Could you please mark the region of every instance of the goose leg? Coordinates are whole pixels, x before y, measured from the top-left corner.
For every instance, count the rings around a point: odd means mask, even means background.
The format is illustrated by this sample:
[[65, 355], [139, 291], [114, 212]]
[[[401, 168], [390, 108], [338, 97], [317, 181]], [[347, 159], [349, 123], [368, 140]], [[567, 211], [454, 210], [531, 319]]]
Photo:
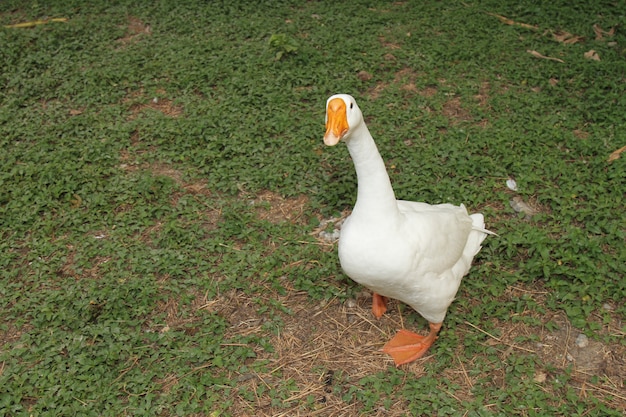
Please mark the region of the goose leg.
[[430, 331], [427, 336], [422, 336], [404, 329], [399, 330], [397, 334], [384, 346], [382, 350], [391, 356], [397, 366], [408, 363], [419, 358], [425, 354], [428, 349], [434, 342], [441, 327], [442, 323], [429, 323]]
[[376, 293], [372, 293], [372, 311], [375, 317], [379, 318], [386, 312], [387, 308], [387, 297], [382, 296]]

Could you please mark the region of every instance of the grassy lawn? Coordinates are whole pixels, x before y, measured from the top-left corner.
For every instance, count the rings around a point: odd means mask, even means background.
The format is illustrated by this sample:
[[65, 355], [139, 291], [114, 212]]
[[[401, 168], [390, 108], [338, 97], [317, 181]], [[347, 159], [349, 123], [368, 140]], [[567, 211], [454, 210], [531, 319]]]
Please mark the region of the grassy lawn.
[[[0, 401], [0, 416], [524, 416], [622, 416], [626, 409], [626, 257], [625, 230], [626, 142], [626, 6], [620, 1], [495, 1], [223, 2], [53, 1], [5, 0], [0, 3]], [[396, 302], [380, 321], [371, 316], [369, 294], [341, 273], [334, 242], [327, 237], [356, 200], [356, 175], [345, 146], [326, 148], [322, 143], [325, 99], [338, 91], [355, 95], [385, 160], [398, 198], [436, 203], [451, 202], [485, 214], [487, 225], [500, 236], [488, 238], [450, 309], [439, 339], [428, 356], [398, 369], [379, 349], [400, 326], [423, 332], [427, 324], [416, 312]], [[41, 20], [30, 27], [11, 26]]]

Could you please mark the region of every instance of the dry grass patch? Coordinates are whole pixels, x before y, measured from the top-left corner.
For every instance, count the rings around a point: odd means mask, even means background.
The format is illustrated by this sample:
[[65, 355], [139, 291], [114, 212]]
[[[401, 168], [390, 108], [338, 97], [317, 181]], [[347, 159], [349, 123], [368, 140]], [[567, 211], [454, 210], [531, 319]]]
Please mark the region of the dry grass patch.
[[[361, 378], [385, 370], [391, 361], [380, 352], [381, 345], [393, 332], [394, 324], [389, 316], [375, 322], [369, 315], [366, 298], [360, 299], [358, 303], [342, 303], [336, 299], [326, 302], [317, 302], [310, 300], [305, 292], [296, 292], [283, 296], [274, 296], [276, 301], [292, 313], [280, 315], [284, 324], [279, 331], [270, 338], [275, 352], [259, 352], [258, 360], [267, 360], [269, 372], [262, 374], [239, 375], [237, 380], [242, 381], [239, 392], [259, 392], [259, 386], [271, 387], [292, 382], [296, 388], [278, 404], [269, 394], [258, 395], [252, 402], [240, 395], [235, 396], [232, 412], [236, 415], [248, 416], [309, 415], [340, 416], [359, 415], [359, 405], [355, 403], [346, 403], [342, 398], [352, 385], [346, 381], [356, 381]], [[263, 332], [260, 328], [264, 321], [251, 306], [252, 301], [242, 294], [238, 294], [234, 302], [232, 294], [227, 298], [229, 307], [221, 311], [220, 315], [229, 312], [229, 318], [234, 331], [239, 334], [249, 334], [253, 332]]]
[[[370, 313], [371, 298], [369, 292], [363, 291], [356, 300], [313, 301], [304, 293], [288, 288], [287, 295], [264, 294], [283, 307], [278, 314], [282, 325], [269, 335], [274, 352], [256, 349], [257, 357], [251, 361], [264, 361], [268, 364], [264, 372], [251, 371], [232, 375], [239, 382], [232, 396], [233, 405], [229, 412], [241, 416], [350, 416], [363, 414], [363, 405], [349, 394], [358, 388], [361, 379], [386, 372], [394, 363], [379, 350], [398, 328], [404, 327], [403, 319], [417, 314], [406, 307], [401, 315], [398, 302], [391, 301], [389, 312], [378, 321]], [[583, 396], [591, 394], [612, 407], [626, 409], [626, 397], [622, 394], [626, 375], [626, 347], [592, 340], [586, 348], [575, 347], [577, 334], [563, 313], [554, 313], [544, 317], [535, 312], [528, 312], [542, 321], [542, 325], [531, 325], [516, 320], [495, 322], [499, 332], [497, 337], [482, 329], [480, 325], [467, 322], [452, 329], [459, 341], [455, 350], [453, 364], [442, 372], [442, 379], [453, 383], [457, 390], [446, 393], [460, 403], [475, 400], [475, 389], [486, 390], [494, 397], [499, 390], [507, 390], [506, 368], [509, 358], [519, 355], [535, 357], [536, 370], [532, 380], [546, 391], [554, 391], [555, 404], [564, 401], [554, 381], [569, 372], [571, 376], [568, 383]], [[258, 300], [241, 292], [232, 291], [204, 304], [209, 309], [226, 318], [231, 327], [226, 336], [268, 335], [266, 323], [277, 318], [258, 313]], [[381, 404], [367, 413], [373, 416], [401, 416], [410, 414], [409, 403], [398, 391], [384, 408]], [[402, 368], [407, 379], [419, 378], [427, 373], [426, 367], [433, 357], [429, 355]], [[464, 338], [477, 334], [486, 336], [476, 349], [479, 353], [470, 357], [464, 353]], [[277, 387], [292, 387], [285, 396], [279, 398], [270, 390]], [[498, 357], [488, 370], [483, 367], [493, 359], [494, 348]], [[531, 289], [511, 288], [509, 296]], [[557, 330], [550, 330], [548, 322], [559, 325]], [[423, 333], [419, 325], [406, 326]], [[481, 381], [490, 380], [486, 387]]]
[[297, 224], [301, 223], [308, 203], [308, 198], [303, 195], [292, 198], [286, 198], [274, 192], [265, 190], [261, 192], [249, 202], [256, 207], [257, 216], [262, 220], [266, 220], [272, 223], [277, 224], [285, 222], [289, 222]]
[[[181, 310], [179, 299], [175, 297], [171, 297], [157, 302], [157, 306], [155, 311], [157, 316], [164, 315], [165, 319], [165, 323], [157, 324], [152, 323], [151, 326], [160, 327], [159, 332], [166, 332], [177, 329], [184, 329], [185, 333], [192, 334], [198, 329], [190, 325], [199, 320], [196, 313], [206, 309], [210, 310], [211, 306], [217, 302], [216, 300], [210, 300], [207, 292], [193, 291], [191, 294], [193, 297], [190, 308], [185, 310], [184, 314]], [[169, 280], [170, 276], [164, 276], [159, 279], [164, 282]]]

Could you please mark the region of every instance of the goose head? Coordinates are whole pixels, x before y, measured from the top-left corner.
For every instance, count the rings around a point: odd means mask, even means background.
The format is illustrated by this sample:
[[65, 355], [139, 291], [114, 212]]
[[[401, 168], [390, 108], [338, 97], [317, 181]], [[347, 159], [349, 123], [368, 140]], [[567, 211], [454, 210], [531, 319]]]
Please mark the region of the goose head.
[[362, 114], [355, 100], [352, 96], [345, 94], [337, 94], [328, 98], [326, 105], [326, 131], [324, 137], [324, 143], [329, 146], [334, 146], [341, 140], [348, 140], [352, 131], [363, 122]]

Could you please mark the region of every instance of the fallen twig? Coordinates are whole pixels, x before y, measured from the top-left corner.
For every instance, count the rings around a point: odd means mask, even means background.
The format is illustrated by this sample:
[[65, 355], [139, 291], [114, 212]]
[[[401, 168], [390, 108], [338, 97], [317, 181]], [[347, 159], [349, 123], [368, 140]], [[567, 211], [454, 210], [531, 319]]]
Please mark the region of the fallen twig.
[[543, 55], [540, 53], [536, 51], [532, 50], [527, 50], [527, 52], [534, 56], [534, 57], [542, 59], [545, 59], [562, 63], [564, 63], [564, 61], [558, 58], [550, 57]]
[[6, 25], [3, 27], [8, 28], [31, 28], [40, 25], [46, 24], [52, 22], [67, 22], [69, 18], [50, 18], [52, 19], [38, 20], [26, 22], [10, 25]]
[[528, 29], [534, 30], [538, 30], [537, 26], [524, 23], [517, 22], [510, 19], [504, 16], [493, 13], [486, 13], [491, 16], [493, 16], [497, 18], [502, 22], [508, 25], [512, 25], [522, 27]]

